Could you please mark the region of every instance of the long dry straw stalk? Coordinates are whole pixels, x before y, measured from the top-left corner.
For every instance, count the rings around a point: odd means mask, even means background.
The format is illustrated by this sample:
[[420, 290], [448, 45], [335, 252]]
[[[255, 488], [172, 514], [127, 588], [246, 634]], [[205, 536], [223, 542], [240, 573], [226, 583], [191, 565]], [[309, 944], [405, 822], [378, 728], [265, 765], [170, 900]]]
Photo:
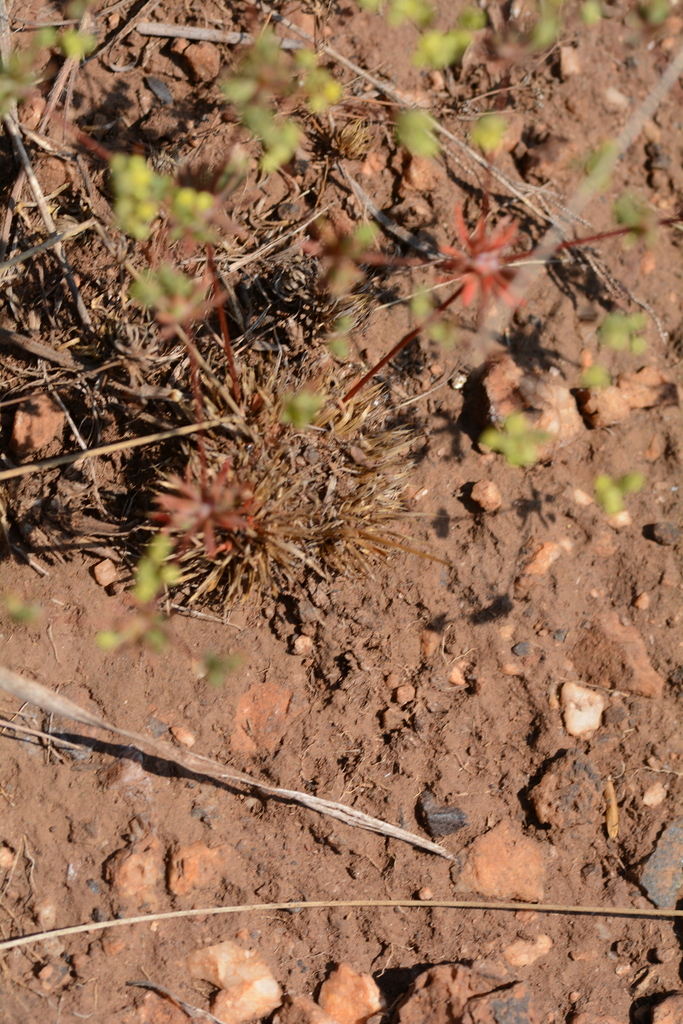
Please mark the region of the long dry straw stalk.
[[204, 756], [180, 751], [167, 743], [114, 725], [86, 710], [50, 688], [0, 666], [0, 689], [47, 712], [113, 733], [130, 741], [140, 750], [175, 764], [191, 772], [211, 778], [242, 784], [261, 793], [299, 804], [317, 812], [337, 819], [346, 824], [399, 840], [452, 861], [453, 855], [434, 842], [368, 815], [346, 805], [300, 792], [269, 785]]

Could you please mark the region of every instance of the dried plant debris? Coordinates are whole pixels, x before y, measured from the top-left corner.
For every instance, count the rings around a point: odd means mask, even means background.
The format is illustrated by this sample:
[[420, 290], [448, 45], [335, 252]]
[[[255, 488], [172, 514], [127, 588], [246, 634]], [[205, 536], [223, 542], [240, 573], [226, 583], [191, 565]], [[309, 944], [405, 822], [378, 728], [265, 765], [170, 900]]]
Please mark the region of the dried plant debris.
[[[182, 587], [189, 603], [211, 594], [228, 603], [257, 591], [272, 592], [295, 585], [306, 568], [325, 578], [331, 572], [364, 572], [375, 558], [383, 556], [393, 547], [404, 546], [391, 524], [409, 514], [402, 495], [410, 465], [411, 432], [407, 428], [381, 424], [384, 413], [380, 387], [368, 388], [344, 407], [333, 397], [343, 392], [343, 382], [332, 375], [320, 382], [316, 391], [287, 392], [272, 371], [261, 379], [255, 370], [242, 374], [243, 411], [236, 411], [224, 430], [212, 432], [205, 442], [206, 463], [202, 463], [201, 450], [186, 448], [182, 470], [165, 468], [161, 475], [155, 519], [176, 543], [176, 554], [183, 572]], [[306, 403], [319, 408], [307, 426], [296, 419]]]

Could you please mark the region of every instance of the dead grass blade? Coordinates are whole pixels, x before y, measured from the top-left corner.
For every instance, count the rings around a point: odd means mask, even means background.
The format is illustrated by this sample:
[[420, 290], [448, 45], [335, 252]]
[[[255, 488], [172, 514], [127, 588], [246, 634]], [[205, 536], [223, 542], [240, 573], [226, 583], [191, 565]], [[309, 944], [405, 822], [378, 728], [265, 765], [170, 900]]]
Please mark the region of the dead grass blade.
[[132, 741], [141, 750], [180, 766], [189, 771], [212, 778], [240, 783], [265, 794], [296, 803], [349, 825], [402, 841], [450, 860], [454, 857], [438, 844], [342, 804], [296, 791], [268, 785], [204, 756], [179, 751], [168, 743], [128, 730], [122, 729], [85, 710], [67, 698], [43, 685], [0, 666], [0, 688], [21, 700], [34, 704], [49, 713], [56, 714], [83, 724], [108, 731]]
[[530, 911], [535, 913], [659, 920], [683, 919], [683, 910], [667, 909], [589, 906], [477, 900], [425, 900], [404, 899], [362, 900], [342, 901], [308, 901], [220, 906], [165, 912], [77, 925], [20, 936], [0, 942], [0, 953], [6, 951], [51, 939], [101, 931], [124, 926], [184, 918], [242, 913], [339, 909], [404, 908], [470, 910], [504, 912]]
[[148, 990], [162, 996], [189, 1016], [191, 1020], [200, 1021], [204, 1021], [208, 1024], [224, 1024], [224, 1022], [209, 1012], [196, 1007], [186, 1002], [179, 997], [174, 995], [170, 990], [163, 986], [154, 982], [148, 981], [133, 981], [126, 983], [127, 987], [135, 987]]

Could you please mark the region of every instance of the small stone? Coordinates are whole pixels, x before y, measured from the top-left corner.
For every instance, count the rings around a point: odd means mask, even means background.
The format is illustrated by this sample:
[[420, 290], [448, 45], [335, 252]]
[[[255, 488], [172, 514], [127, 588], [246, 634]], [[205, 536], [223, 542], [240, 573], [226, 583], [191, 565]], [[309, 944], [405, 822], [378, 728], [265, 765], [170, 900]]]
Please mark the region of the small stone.
[[182, 726], [172, 726], [169, 731], [178, 744], [185, 747], [190, 748], [194, 746], [196, 742], [196, 738], [193, 733]]
[[645, 791], [642, 801], [645, 806], [652, 808], [660, 806], [664, 801], [668, 795], [668, 791], [661, 781], [657, 781]]
[[192, 890], [205, 887], [213, 883], [219, 874], [224, 861], [224, 852], [219, 848], [210, 849], [200, 841], [192, 844], [181, 846], [172, 852], [168, 862], [167, 881], [168, 890], [174, 895], [185, 895]]
[[616, 531], [632, 526], [632, 518], [630, 512], [625, 509], [618, 512], [606, 516], [607, 523]]
[[648, 859], [641, 876], [641, 884], [652, 903], [661, 908], [675, 907], [679, 891], [683, 885], [683, 819], [679, 819], [667, 826], [657, 839], [654, 851]]
[[438, 649], [441, 643], [441, 637], [439, 633], [430, 629], [426, 629], [422, 631], [420, 639], [420, 647], [423, 660], [427, 661], [431, 659]]
[[38, 973], [41, 988], [44, 992], [49, 993], [54, 991], [67, 985], [71, 979], [68, 965], [63, 962], [54, 963], [50, 962], [43, 967]]
[[38, 452], [62, 433], [65, 421], [65, 415], [62, 409], [49, 394], [42, 393], [20, 404], [15, 413], [10, 444], [11, 453], [20, 458]]
[[665, 681], [651, 666], [645, 644], [636, 627], [626, 619], [622, 622], [616, 611], [607, 611], [598, 617], [588, 630], [580, 632], [572, 653], [572, 658], [579, 674], [603, 687], [612, 687], [649, 697], [658, 698], [662, 696]]
[[418, 893], [418, 899], [425, 901], [429, 901], [434, 899], [434, 894], [432, 889], [426, 886], [421, 888]]
[[196, 83], [213, 81], [218, 76], [221, 66], [221, 55], [217, 46], [209, 42], [203, 41], [189, 44], [183, 52], [183, 58], [187, 65], [191, 79]]
[[468, 685], [462, 669], [459, 665], [456, 664], [452, 666], [449, 675], [448, 680], [450, 684], [459, 687], [465, 687]]
[[517, 664], [509, 662], [502, 665], [502, 670], [503, 674], [508, 676], [515, 677], [524, 675], [524, 668]]
[[415, 191], [421, 194], [433, 191], [444, 181], [444, 175], [438, 164], [428, 158], [416, 156], [411, 156], [404, 171], [401, 183], [401, 188]]
[[650, 605], [650, 598], [647, 593], [643, 592], [633, 601], [633, 606], [640, 610], [645, 610], [649, 609]]
[[459, 808], [451, 806], [438, 804], [432, 792], [426, 788], [418, 799], [418, 810], [426, 831], [434, 838], [454, 833], [467, 824], [467, 817]]
[[526, 641], [522, 641], [512, 646], [512, 652], [515, 656], [520, 657], [524, 657], [528, 656], [531, 652], [531, 644]]
[[569, 631], [566, 629], [559, 629], [554, 631], [553, 636], [553, 640], [560, 642], [564, 642], [566, 639]]
[[16, 858], [15, 852], [7, 845], [4, 844], [0, 846], [0, 870], [6, 871], [10, 870]]
[[473, 485], [471, 493], [472, 500], [482, 508], [485, 512], [493, 512], [500, 508], [502, 501], [502, 497], [499, 489], [495, 483], [491, 481], [481, 481]]
[[295, 637], [295, 638], [292, 644], [292, 650], [294, 654], [302, 657], [306, 657], [312, 655], [314, 643], [311, 637], [302, 634]]
[[144, 995], [137, 1008], [136, 1024], [188, 1024], [188, 1016], [179, 1006], [175, 1006], [169, 999], [152, 991], [148, 991]]
[[609, 86], [605, 91], [604, 96], [605, 104], [608, 109], [616, 112], [628, 110], [631, 102], [627, 96], [613, 86]]
[[679, 404], [679, 394], [677, 386], [658, 370], [653, 367], [644, 367], [637, 372], [620, 374], [617, 380], [617, 386], [631, 409], [659, 408]]
[[538, 576], [547, 573], [551, 566], [561, 555], [563, 550], [560, 544], [553, 542], [546, 542], [537, 551], [523, 569], [523, 574], [526, 575]]
[[683, 992], [677, 992], [667, 997], [653, 1008], [651, 1020], [652, 1024], [680, 1024], [683, 1020]]
[[610, 558], [618, 551], [618, 543], [613, 534], [606, 530], [602, 530], [595, 534], [592, 539], [592, 550], [595, 556], [602, 558]]
[[239, 699], [235, 715], [235, 728], [230, 741], [233, 752], [250, 755], [263, 751], [272, 754], [281, 743], [289, 723], [288, 714], [292, 696], [292, 690], [273, 682], [253, 683]]
[[106, 934], [101, 941], [103, 952], [108, 957], [119, 955], [127, 947], [128, 943], [122, 936], [113, 934]]
[[643, 454], [646, 461], [651, 462], [655, 462], [665, 453], [666, 447], [663, 438], [658, 434], [654, 434], [647, 448]]
[[340, 1024], [365, 1024], [372, 1016], [385, 1008], [385, 1001], [373, 978], [367, 974], [358, 974], [346, 963], [340, 963], [322, 985], [318, 999], [321, 1008]]
[[676, 544], [680, 538], [681, 534], [681, 530], [672, 523], [666, 522], [662, 522], [651, 525], [649, 532], [651, 537], [657, 544], [664, 546], [672, 546]]
[[416, 693], [415, 687], [409, 684], [405, 684], [398, 687], [394, 692], [394, 699], [399, 705], [403, 706], [414, 700]]
[[598, 775], [588, 760], [582, 754], [567, 752], [552, 761], [537, 784], [531, 788], [529, 795], [539, 822], [560, 830], [575, 829], [588, 823], [590, 827], [600, 816], [603, 806], [602, 784]]
[[484, 896], [502, 899], [517, 899], [529, 902], [539, 902], [543, 901], [545, 867], [542, 847], [532, 839], [524, 835], [519, 826], [508, 821], [503, 821], [483, 835], [477, 837], [467, 849], [466, 862], [456, 882], [457, 891], [476, 892]]
[[110, 559], [104, 559], [95, 566], [93, 570], [93, 574], [96, 581], [101, 587], [107, 587], [117, 580], [117, 568], [114, 562]]
[[581, 73], [581, 66], [577, 49], [571, 46], [562, 46], [560, 49], [560, 74], [562, 79], [565, 80], [570, 77]]
[[267, 1016], [282, 1004], [282, 990], [265, 963], [255, 950], [245, 949], [230, 941], [224, 942], [197, 950], [188, 957], [187, 964], [190, 977], [207, 981], [221, 990], [212, 1002], [212, 1012], [225, 1024], [238, 1024]]
[[525, 967], [531, 965], [550, 951], [553, 945], [552, 939], [546, 934], [541, 934], [532, 942], [519, 939], [512, 943], [503, 950], [503, 955], [508, 963], [514, 967]]
[[573, 500], [579, 505], [583, 507], [587, 507], [593, 504], [593, 498], [584, 491], [576, 487], [572, 492]]
[[605, 705], [605, 700], [602, 694], [569, 681], [563, 684], [560, 697], [561, 705], [563, 709], [565, 730], [571, 735], [577, 737], [582, 737], [592, 733], [599, 728]]
[[604, 388], [595, 387], [579, 389], [577, 393], [577, 400], [579, 408], [585, 420], [592, 428], [597, 429], [617, 424], [625, 420], [630, 416], [631, 408], [626, 397], [617, 386], [611, 385]]
[[105, 877], [123, 902], [133, 901], [139, 905], [155, 905], [157, 900], [156, 889], [163, 876], [164, 870], [163, 853], [159, 839], [155, 836], [147, 836], [142, 838], [128, 849], [119, 850], [109, 858], [105, 866]]

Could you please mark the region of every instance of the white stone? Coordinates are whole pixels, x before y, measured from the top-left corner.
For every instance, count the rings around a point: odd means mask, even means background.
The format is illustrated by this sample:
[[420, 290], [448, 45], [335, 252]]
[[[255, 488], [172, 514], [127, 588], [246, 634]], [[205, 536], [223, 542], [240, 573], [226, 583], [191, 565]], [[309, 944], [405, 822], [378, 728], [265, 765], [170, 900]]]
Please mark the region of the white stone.
[[225, 1024], [240, 1024], [267, 1016], [282, 1004], [282, 990], [265, 963], [255, 950], [245, 949], [230, 941], [226, 941], [212, 946], [197, 950], [188, 957], [188, 970], [192, 977], [208, 981], [221, 990], [212, 1002], [212, 1011]]
[[566, 731], [571, 735], [577, 737], [582, 737], [593, 733], [600, 725], [602, 715], [605, 705], [605, 700], [601, 693], [584, 687], [572, 682], [565, 682], [562, 687], [560, 700], [564, 715], [564, 723]]

